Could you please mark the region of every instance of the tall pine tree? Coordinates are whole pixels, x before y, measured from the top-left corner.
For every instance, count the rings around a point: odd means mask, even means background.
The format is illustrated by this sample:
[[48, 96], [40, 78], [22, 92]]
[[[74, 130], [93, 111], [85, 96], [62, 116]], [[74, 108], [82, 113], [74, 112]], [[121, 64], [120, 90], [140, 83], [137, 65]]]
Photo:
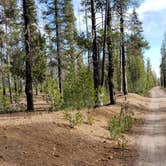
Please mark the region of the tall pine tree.
[[26, 60], [26, 85], [25, 89], [27, 101], [27, 111], [32, 111], [34, 110], [33, 95], [32, 78], [32, 59], [33, 57], [32, 52], [33, 38], [34, 26], [33, 26], [36, 22], [36, 15], [35, 2], [32, 0], [24, 0], [22, 1], [23, 7], [23, 16], [24, 20], [25, 36], [25, 42]]

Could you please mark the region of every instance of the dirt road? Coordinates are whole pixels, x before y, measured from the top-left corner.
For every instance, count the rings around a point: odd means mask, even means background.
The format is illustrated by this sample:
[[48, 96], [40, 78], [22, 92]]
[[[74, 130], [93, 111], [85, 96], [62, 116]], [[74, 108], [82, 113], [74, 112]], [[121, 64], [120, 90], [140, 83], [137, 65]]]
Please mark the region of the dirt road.
[[134, 165], [135, 166], [165, 166], [166, 164], [166, 156], [165, 158], [166, 152], [166, 94], [163, 90], [158, 87], [156, 87], [151, 90], [151, 100], [149, 104], [150, 113], [148, 113], [145, 117], [145, 123], [141, 128], [139, 127], [137, 135], [139, 135], [137, 142], [139, 152], [139, 156]]

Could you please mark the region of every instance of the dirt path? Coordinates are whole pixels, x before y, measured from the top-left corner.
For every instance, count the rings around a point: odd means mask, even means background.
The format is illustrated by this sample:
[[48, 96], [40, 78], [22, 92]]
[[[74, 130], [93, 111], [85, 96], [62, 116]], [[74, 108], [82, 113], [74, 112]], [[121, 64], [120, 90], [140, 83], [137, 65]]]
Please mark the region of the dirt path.
[[166, 150], [166, 100], [166, 94], [163, 90], [158, 87], [151, 89], [151, 98], [152, 96], [149, 106], [149, 108], [151, 112], [149, 114], [145, 115], [145, 124], [138, 130], [141, 131], [137, 133], [139, 136], [137, 143], [139, 151], [139, 156], [134, 165], [137, 166], [165, 166], [166, 164], [166, 156], [165, 158]]

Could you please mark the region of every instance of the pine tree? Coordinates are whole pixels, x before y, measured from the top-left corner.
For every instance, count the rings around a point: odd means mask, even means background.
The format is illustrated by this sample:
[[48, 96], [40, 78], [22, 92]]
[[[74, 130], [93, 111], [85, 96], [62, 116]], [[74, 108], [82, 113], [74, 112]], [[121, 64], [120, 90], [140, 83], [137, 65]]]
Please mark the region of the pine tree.
[[93, 56], [92, 54], [93, 60], [93, 75], [95, 92], [95, 104], [97, 105], [99, 101], [99, 88], [100, 82], [99, 61], [98, 51], [97, 44], [97, 37], [96, 22], [95, 5], [95, 1], [93, 0], [91, 0], [91, 14], [92, 28], [93, 44], [92, 49], [93, 47]]
[[2, 17], [1, 24], [5, 25], [4, 26], [4, 31], [5, 35], [4, 36], [5, 38], [3, 47], [4, 49], [4, 53], [5, 57], [7, 63], [6, 64], [7, 80], [8, 79], [9, 90], [10, 102], [12, 105], [13, 101], [12, 84], [12, 78], [10, 70], [11, 66], [11, 53], [12, 55], [10, 41], [9, 37], [11, 32], [12, 24], [15, 19], [16, 13], [16, 2], [12, 0], [4, 1], [2, 0], [0, 3], [2, 10], [2, 14], [1, 12]]
[[161, 75], [160, 82], [161, 80], [161, 84], [165, 89], [166, 85], [166, 32], [164, 35], [164, 38], [162, 42], [161, 49], [161, 56], [162, 56], [161, 60], [160, 71]]
[[106, 9], [107, 13], [106, 11], [107, 15], [107, 27], [108, 31], [107, 34], [108, 32], [107, 40], [108, 56], [108, 78], [109, 90], [110, 100], [110, 104], [115, 104], [114, 88], [114, 84], [113, 80], [114, 76], [113, 78], [114, 73], [114, 69], [113, 54], [113, 49], [111, 36], [112, 30], [111, 21], [112, 17], [110, 9], [111, 9], [110, 6], [110, 0], [107, 0], [107, 11]]
[[157, 77], [154, 71], [152, 71], [151, 62], [150, 64], [150, 60], [148, 57], [146, 66], [147, 74], [146, 72], [147, 76], [147, 81], [146, 86], [147, 90], [148, 90], [157, 85]]
[[46, 80], [46, 77], [47, 63], [46, 48], [46, 43], [45, 38], [40, 32], [36, 32], [35, 36], [35, 40], [33, 41], [35, 44], [35, 48], [33, 48], [33, 60], [32, 69], [33, 85], [35, 86], [36, 90], [36, 95], [38, 95], [38, 86], [43, 84], [42, 83]]
[[116, 9], [118, 14], [119, 14], [120, 21], [120, 25], [121, 41], [121, 49], [122, 65], [122, 79], [123, 91], [124, 95], [127, 95], [128, 91], [127, 92], [127, 87], [126, 72], [126, 62], [125, 47], [124, 42], [125, 44], [124, 33], [124, 14], [125, 14], [128, 3], [128, 1], [118, 0], [119, 1], [115, 1], [114, 4], [114, 5]]
[[74, 12], [72, 2], [71, 0], [64, 0], [63, 14], [64, 14], [63, 24], [64, 32], [64, 37], [63, 41], [64, 45], [64, 53], [66, 57], [66, 61], [69, 66], [75, 68], [76, 66], [75, 62], [77, 61], [76, 44], [76, 32], [75, 23], [76, 17], [75, 19]]
[[0, 37], [1, 35], [0, 44], [0, 57], [1, 69], [0, 67], [2, 81], [3, 95], [4, 96], [6, 96], [6, 89], [5, 74], [4, 59], [3, 50], [4, 44], [3, 40], [4, 36], [5, 33], [4, 33], [3, 29], [0, 29]]
[[91, 33], [89, 29], [89, 25], [90, 11], [91, 10], [90, 7], [90, 0], [81, 0], [81, 5], [83, 8], [84, 14], [85, 24], [85, 28], [86, 30], [85, 35], [82, 36], [84, 40], [85, 41], [81, 44], [84, 45], [86, 51], [88, 55], [88, 67], [90, 71], [91, 65], [91, 60], [92, 62], [91, 57], [91, 52], [92, 52], [90, 39], [91, 37]]
[[54, 42], [56, 48], [54, 48], [55, 50], [56, 54], [54, 58], [56, 58], [57, 62], [58, 73], [58, 77], [59, 89], [60, 93], [62, 93], [62, 59], [64, 59], [60, 56], [62, 56], [62, 43], [63, 39], [62, 34], [64, 33], [62, 33], [63, 13], [63, 4], [64, 2], [57, 0], [47, 0], [49, 1], [43, 0], [41, 0], [39, 1], [43, 3], [48, 6], [47, 7], [45, 11], [43, 12], [44, 18], [48, 20], [48, 22], [45, 26], [45, 28], [47, 32], [49, 35], [50, 40], [52, 41], [53, 47], [54, 47]]
[[139, 20], [136, 12], [134, 8], [132, 15], [131, 13], [130, 28], [130, 30], [131, 34], [129, 34], [127, 42], [127, 64], [128, 82], [128, 87], [130, 91], [135, 92], [144, 92], [146, 88], [147, 87], [143, 85], [146, 85], [146, 73], [143, 56], [143, 50], [149, 48], [148, 46], [148, 42], [143, 38], [142, 33], [142, 24]]
[[114, 1], [116, 0], [112, 1], [114, 2], [114, 7], [118, 15], [119, 19], [119, 25], [120, 23], [119, 27], [121, 36], [121, 49], [120, 51], [121, 55], [120, 60], [122, 60], [121, 64], [122, 68], [122, 79], [123, 91], [124, 95], [127, 95], [128, 91], [127, 85], [126, 68], [126, 57], [125, 46], [126, 48], [125, 43], [125, 15], [129, 7], [130, 7], [136, 3], [138, 1], [134, 0], [118, 0]]
[[23, 16], [24, 20], [25, 36], [25, 41], [26, 59], [26, 85], [25, 89], [27, 100], [27, 111], [32, 111], [34, 110], [33, 97], [32, 78], [32, 50], [33, 46], [32, 46], [34, 27], [33, 25], [36, 23], [36, 15], [35, 4], [33, 0], [24, 0], [22, 1], [23, 5]]

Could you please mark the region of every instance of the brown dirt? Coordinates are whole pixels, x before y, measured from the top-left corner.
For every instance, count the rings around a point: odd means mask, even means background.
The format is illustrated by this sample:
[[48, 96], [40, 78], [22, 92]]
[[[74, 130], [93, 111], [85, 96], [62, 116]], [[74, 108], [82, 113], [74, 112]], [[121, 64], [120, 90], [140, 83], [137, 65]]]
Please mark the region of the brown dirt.
[[[110, 139], [108, 128], [108, 122], [109, 118], [119, 112], [119, 106], [112, 107], [105, 107], [99, 108], [95, 110], [91, 110], [95, 117], [95, 121], [93, 125], [88, 125], [86, 122], [72, 130], [64, 119], [63, 115], [63, 111], [52, 113], [36, 113], [19, 113], [0, 115], [0, 165], [5, 166], [57, 166], [100, 166], [123, 166], [127, 165], [128, 161], [132, 157], [133, 153], [130, 146], [124, 150], [119, 149], [117, 143]], [[86, 115], [86, 110], [84, 110], [84, 115]], [[132, 140], [128, 141], [131, 143]]]
[[[108, 122], [111, 116], [117, 115], [120, 110], [120, 105], [97, 108], [94, 110], [89, 110], [95, 118], [94, 125], [88, 125], [85, 120], [83, 124], [73, 129], [70, 128], [68, 123], [64, 119], [64, 115], [63, 111], [51, 113], [42, 112], [26, 113], [17, 113], [0, 115], [0, 166], [133, 166], [137, 155], [135, 148], [135, 141], [134, 141], [136, 134], [134, 129], [132, 133], [126, 133], [125, 135], [128, 140], [128, 146], [123, 150], [118, 147], [117, 142], [111, 139], [108, 129]], [[139, 96], [135, 94], [129, 94], [128, 98], [130, 106], [135, 113], [137, 117], [147, 114], [148, 104], [150, 99]], [[36, 108], [46, 108], [42, 105], [40, 107], [40, 101], [36, 100]], [[121, 103], [124, 99], [124, 97], [118, 97], [118, 103]], [[82, 110], [85, 118], [87, 114], [87, 110]], [[23, 99], [21, 103], [25, 103]], [[47, 103], [44, 104], [48, 107]]]

